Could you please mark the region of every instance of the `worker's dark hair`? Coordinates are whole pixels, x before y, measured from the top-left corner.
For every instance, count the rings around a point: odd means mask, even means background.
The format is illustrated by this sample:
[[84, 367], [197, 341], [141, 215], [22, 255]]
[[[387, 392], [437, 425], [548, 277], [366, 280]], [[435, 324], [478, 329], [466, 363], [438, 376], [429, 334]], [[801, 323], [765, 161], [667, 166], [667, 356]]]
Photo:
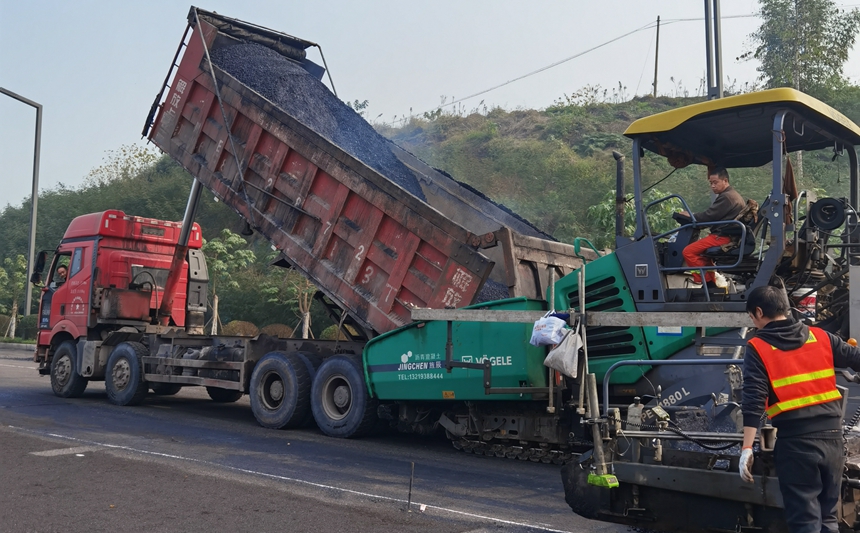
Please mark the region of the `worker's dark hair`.
[[714, 167], [708, 171], [708, 176], [715, 175], [719, 177], [720, 179], [728, 181], [729, 179], [729, 175], [726, 168], [722, 167]]
[[757, 287], [750, 292], [747, 298], [746, 307], [747, 312], [754, 314], [756, 308], [761, 308], [764, 317], [772, 319], [784, 317], [788, 315], [790, 310], [790, 304], [784, 289], [768, 285], [768, 286]]

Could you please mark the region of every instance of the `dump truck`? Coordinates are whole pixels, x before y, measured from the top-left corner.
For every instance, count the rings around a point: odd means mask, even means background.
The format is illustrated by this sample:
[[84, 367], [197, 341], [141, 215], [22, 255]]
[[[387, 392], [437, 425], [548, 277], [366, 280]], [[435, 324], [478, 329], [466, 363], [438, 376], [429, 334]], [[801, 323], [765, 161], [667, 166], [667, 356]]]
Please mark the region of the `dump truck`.
[[[69, 226], [49, 265], [42, 253], [32, 280], [39, 283], [47, 266], [35, 360], [59, 397], [80, 397], [90, 381], [104, 381], [109, 401], [122, 406], [140, 403], [148, 392], [174, 395], [184, 386], [204, 386], [214, 401], [231, 402], [248, 393], [254, 417], [266, 428], [302, 427], [313, 418], [326, 435], [358, 437], [387, 423], [408, 431], [429, 432], [438, 429], [441, 419], [460, 434], [450, 410], [466, 414], [472, 401], [479, 402], [487, 427], [509, 412], [528, 428], [515, 442], [544, 460], [567, 458], [567, 428], [545, 407], [554, 385], [542, 364], [545, 349], [526, 344], [532, 324], [456, 324], [453, 342], [470, 354], [446, 359], [445, 323], [413, 324], [412, 308], [440, 309], [470, 306], [538, 316], [546, 312], [547, 286], [600, 254], [589, 245], [559, 243], [514, 213], [384, 139], [319, 81], [326, 69], [307, 59], [306, 52], [314, 43], [192, 7], [188, 25], [166, 79], [147, 118], [143, 135], [195, 176], [182, 222], [147, 219], [113, 209], [78, 217]], [[295, 269], [317, 285], [319, 299], [349, 340], [341, 341], [207, 335], [204, 330], [209, 275], [201, 246], [203, 230], [194, 223], [196, 206], [204, 188], [231, 209], [281, 253], [275, 265]], [[57, 279], [60, 266], [68, 268], [68, 279]]]
[[[748, 291], [767, 284], [785, 288], [797, 317], [851, 342], [860, 336], [857, 296], [850, 290], [860, 272], [860, 230], [857, 216], [859, 127], [836, 110], [803, 93], [785, 87], [694, 104], [635, 121], [624, 134], [632, 139], [637, 230], [633, 236], [617, 235], [615, 252], [587, 264], [578, 280], [571, 275], [555, 284], [556, 298], [587, 292], [583, 306], [570, 305], [572, 316], [584, 322], [584, 372], [571, 387], [585, 390], [586, 401], [578, 406], [592, 437], [593, 446], [561, 469], [567, 503], [581, 516], [664, 531], [787, 531], [773, 454], [776, 431], [764, 422], [755, 449], [754, 484], [744, 483], [737, 473], [742, 430], [742, 358], [752, 325], [744, 310]], [[680, 253], [696, 232], [713, 224], [678, 215], [678, 227], [664, 233], [649, 229], [647, 211], [666, 201], [678, 202], [689, 212], [685, 199], [675, 194], [644, 204], [642, 191], [647, 180], [641, 167], [647, 151], [664, 158], [677, 169], [692, 164], [727, 167], [729, 172], [762, 166], [771, 174], [769, 195], [755, 208], [756, 218], [735, 220], [734, 246], [706, 250], [716, 264], [700, 271], [715, 270], [727, 279], [726, 289], [692, 284]], [[845, 370], [837, 373], [842, 396], [847, 459], [841, 487], [840, 532], [860, 529], [860, 438], [857, 375]], [[815, 198], [811, 192], [798, 190], [788, 155], [806, 151], [806, 160], [831, 167], [817, 170], [818, 177], [848, 178], [848, 197]], [[625, 333], [647, 325], [655, 336], [640, 338], [649, 345], [649, 358], [605, 351], [607, 344], [625, 336], [632, 345], [638, 338]], [[601, 303], [616, 298], [627, 313], [606, 312]], [[682, 348], [669, 344], [681, 341], [686, 331], [695, 331], [695, 340]], [[673, 341], [660, 343], [661, 332]], [[659, 350], [672, 353], [669, 357], [657, 356]]]

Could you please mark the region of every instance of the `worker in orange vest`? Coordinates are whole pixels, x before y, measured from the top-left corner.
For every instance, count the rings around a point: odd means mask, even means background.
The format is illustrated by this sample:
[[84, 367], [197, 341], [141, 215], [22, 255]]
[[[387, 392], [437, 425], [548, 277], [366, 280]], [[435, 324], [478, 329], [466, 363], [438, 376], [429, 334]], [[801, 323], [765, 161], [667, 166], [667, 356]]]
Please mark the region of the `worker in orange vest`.
[[759, 424], [766, 413], [777, 431], [774, 459], [784, 504], [786, 522], [791, 533], [838, 532], [837, 507], [844, 461], [841, 394], [836, 387], [834, 366], [860, 369], [860, 349], [819, 328], [807, 326], [791, 317], [789, 301], [783, 289], [765, 285], [752, 290], [748, 296], [746, 309], [758, 331], [748, 343], [744, 359], [743, 401], [742, 405], [744, 432], [739, 468], [741, 479], [752, 484], [753, 445]]

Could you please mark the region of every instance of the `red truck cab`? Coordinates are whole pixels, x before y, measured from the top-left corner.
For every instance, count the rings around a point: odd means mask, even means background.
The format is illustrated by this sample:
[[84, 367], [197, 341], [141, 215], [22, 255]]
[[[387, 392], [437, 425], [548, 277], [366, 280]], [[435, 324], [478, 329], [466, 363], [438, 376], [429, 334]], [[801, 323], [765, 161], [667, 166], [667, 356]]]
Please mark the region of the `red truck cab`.
[[[112, 333], [127, 328], [142, 332], [155, 322], [157, 310], [164, 297], [164, 289], [181, 229], [181, 223], [130, 216], [118, 209], [78, 216], [70, 224], [54, 256], [42, 294], [39, 312], [39, 326], [35, 359], [40, 365], [40, 374], [50, 374], [52, 356], [59, 346], [70, 340], [77, 348], [71, 364], [84, 377], [97, 379], [103, 377], [104, 368], [95, 357], [102, 342]], [[205, 309], [207, 275], [201, 249], [202, 239], [200, 227], [195, 223], [190, 233], [188, 259], [193, 262], [191, 271], [186, 260], [180, 273], [172, 307], [171, 326], [186, 327], [187, 312], [191, 311], [202, 327], [202, 313]], [[60, 266], [67, 267], [66, 280], [57, 274]], [[189, 277], [200, 283], [189, 288]]]

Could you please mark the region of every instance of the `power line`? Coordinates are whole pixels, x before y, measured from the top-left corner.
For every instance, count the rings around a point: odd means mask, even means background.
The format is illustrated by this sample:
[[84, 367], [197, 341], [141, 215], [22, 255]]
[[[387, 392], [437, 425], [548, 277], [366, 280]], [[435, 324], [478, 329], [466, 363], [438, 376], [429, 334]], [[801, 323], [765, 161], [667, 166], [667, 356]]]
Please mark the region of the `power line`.
[[[382, 124], [388, 127], [396, 123], [402, 123], [411, 118], [425, 114], [441, 108], [448, 107], [487, 93], [550, 69], [587, 54], [624, 38], [641, 31], [656, 27], [657, 23], [654, 21], [583, 51], [525, 74], [462, 98], [436, 106], [421, 113], [410, 115], [401, 119]], [[703, 22], [703, 17], [688, 18], [668, 19], [662, 21], [663, 26], [679, 22]], [[734, 19], [759, 17], [758, 13], [722, 16], [721, 19]], [[847, 4], [839, 7], [848, 8], [860, 6], [860, 4]]]
[[649, 41], [649, 47], [646, 53], [645, 58], [639, 80], [638, 80], [636, 88], [634, 92], [634, 95], [638, 93], [638, 90], [644, 75], [644, 69], [648, 66], [650, 58], [650, 54], [651, 46], [653, 46], [655, 38]]
[[[425, 111], [425, 113], [443, 107], [447, 107], [481, 95], [542, 72], [584, 55], [633, 34], [656, 26], [656, 22], [651, 22], [643, 26], [576, 54], [543, 67], [489, 88], [472, 94], [466, 97], [460, 98]], [[407, 120], [405, 118], [399, 121], [393, 121], [384, 125], [390, 125], [396, 122], [401, 122]], [[408, 118], [416, 116], [415, 113]]]

